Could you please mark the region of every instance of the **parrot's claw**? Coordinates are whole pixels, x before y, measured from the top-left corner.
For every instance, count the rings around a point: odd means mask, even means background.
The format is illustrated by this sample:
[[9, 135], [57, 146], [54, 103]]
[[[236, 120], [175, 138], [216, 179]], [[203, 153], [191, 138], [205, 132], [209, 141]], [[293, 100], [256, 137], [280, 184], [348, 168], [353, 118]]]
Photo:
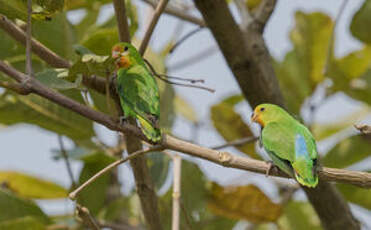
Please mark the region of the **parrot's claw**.
[[268, 177], [269, 176], [271, 171], [276, 169], [277, 166], [271, 161], [267, 161], [268, 166], [268, 170], [267, 168], [265, 176]]

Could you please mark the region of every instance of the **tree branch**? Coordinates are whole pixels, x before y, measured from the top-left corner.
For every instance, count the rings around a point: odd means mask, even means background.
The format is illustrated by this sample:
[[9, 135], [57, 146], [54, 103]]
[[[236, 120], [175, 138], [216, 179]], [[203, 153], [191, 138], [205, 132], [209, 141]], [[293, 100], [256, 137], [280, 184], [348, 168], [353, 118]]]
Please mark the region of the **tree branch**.
[[151, 37], [156, 25], [157, 25], [158, 21], [166, 6], [168, 2], [168, 0], [161, 0], [156, 7], [156, 8], [150, 23], [147, 29], [141, 44], [139, 48], [139, 53], [143, 56], [148, 45]]
[[155, 151], [159, 151], [163, 149], [162, 145], [158, 145], [144, 150], [139, 150], [135, 152], [130, 154], [127, 158], [122, 158], [110, 164], [101, 170], [73, 191], [69, 194], [69, 198], [72, 200], [76, 199], [77, 196], [82, 190], [104, 174], [108, 172], [119, 165], [124, 163], [137, 157], [146, 153], [152, 152]]
[[[237, 156], [227, 152], [222, 152], [204, 147], [184, 141], [168, 135], [163, 135], [162, 141], [160, 144], [164, 149], [168, 149], [184, 153], [196, 157], [211, 161], [220, 165], [227, 167], [235, 168], [258, 173], [265, 174], [269, 166], [266, 162]], [[144, 141], [150, 143], [148, 139], [141, 133], [140, 129], [129, 124], [121, 125], [119, 121], [107, 115], [79, 103], [55, 91], [49, 89], [33, 77], [27, 84], [31, 91], [31, 92], [43, 97], [98, 123], [114, 131], [119, 131], [125, 133], [129, 133]], [[331, 181], [350, 184], [360, 187], [367, 188], [371, 188], [371, 173], [324, 167], [318, 170], [320, 180], [327, 181]], [[0, 70], [16, 80], [22, 81], [27, 76], [24, 74], [19, 72], [11, 67], [0, 61]], [[281, 171], [272, 171], [270, 175], [288, 178], [288, 176]]]
[[264, 28], [270, 17], [274, 9], [277, 2], [276, 0], [263, 0], [258, 7], [257, 11], [256, 12], [253, 16], [254, 16], [254, 23], [256, 24], [257, 30], [263, 32]]
[[[32, 51], [47, 63], [54, 67], [59, 68], [68, 68], [70, 67], [70, 63], [66, 60], [62, 58], [35, 39], [32, 38], [31, 41]], [[0, 28], [4, 30], [6, 32], [13, 38], [17, 41], [24, 45], [26, 44], [26, 35], [24, 31], [17, 26], [12, 22], [6, 18], [6, 16], [0, 14]]]
[[17, 93], [22, 95], [26, 95], [30, 93], [30, 90], [29, 90], [22, 85], [22, 84], [11, 82], [4, 81], [0, 81], [0, 87], [2, 87], [13, 91]]
[[[204, 21], [203, 20], [188, 14], [183, 11], [182, 11], [170, 6], [167, 6], [164, 11], [164, 13], [174, 16], [180, 19], [203, 27], [206, 26]], [[141, 0], [154, 7], [156, 7], [156, 2], [152, 0]]]
[[[137, 192], [139, 197], [143, 214], [148, 227], [152, 230], [161, 230], [162, 226], [159, 213], [157, 196], [154, 190], [154, 186], [150, 175], [145, 156], [139, 156], [134, 158], [130, 163], [132, 167], [136, 185]], [[115, 6], [116, 13], [121, 14], [117, 16], [117, 20], [125, 20], [126, 22], [117, 21], [119, 33], [123, 35], [126, 33], [126, 36], [120, 36], [120, 42], [129, 42], [130, 38], [129, 38], [127, 21], [126, 17], [124, 18], [123, 14], [125, 6], [121, 0], [115, 4], [120, 4], [120, 6]], [[142, 151], [142, 144], [138, 136], [129, 133], [125, 133], [125, 143], [127, 143], [127, 151], [130, 156], [135, 153]], [[145, 38], [147, 41], [146, 45], [144, 40], [141, 45], [142, 52], [141, 54], [143, 55], [151, 35], [161, 13], [161, 10], [156, 19], [156, 12], [150, 26], [146, 33]], [[116, 90], [114, 90], [113, 98], [114, 98], [120, 116], [124, 115]], [[129, 119], [129, 124], [138, 129], [137, 122], [133, 119]], [[117, 11], [121, 8], [120, 12]]]
[[27, 18], [26, 37], [26, 72], [29, 78], [33, 77], [32, 76], [33, 71], [32, 70], [32, 61], [31, 57], [32, 53], [32, 42], [31, 44], [32, 28], [31, 20], [32, 12], [32, 0], [27, 0]]
[[[217, 42], [240, 87], [245, 97], [253, 108], [258, 104], [264, 102], [269, 102], [284, 106], [283, 97], [278, 87], [278, 82], [275, 76], [270, 56], [260, 32], [256, 31], [252, 26], [248, 26], [248, 34], [244, 34], [236, 23], [228, 7], [227, 3], [223, 0], [195, 0], [196, 6], [199, 10]], [[253, 25], [254, 23], [249, 24]]]
[[94, 230], [100, 230], [100, 228], [98, 224], [95, 220], [91, 215], [89, 211], [86, 207], [81, 206], [80, 204], [76, 204], [76, 211], [77, 215], [81, 218], [82, 222], [91, 229]]
[[181, 185], [181, 165], [182, 159], [180, 155], [177, 154], [171, 158], [173, 158], [173, 194], [172, 215], [172, 230], [179, 230], [180, 224], [180, 205]]
[[[263, 10], [260, 8], [256, 17], [260, 19], [250, 23], [244, 31], [241, 31], [235, 22], [225, 0], [194, 0], [205, 21], [215, 38], [227, 62], [240, 86], [245, 97], [253, 108], [260, 103], [270, 103], [277, 104], [284, 107], [284, 101], [274, 71], [269, 52], [262, 36], [263, 26], [268, 19], [274, 7], [275, 1], [266, 0], [261, 3], [261, 7], [269, 2], [273, 3], [272, 7], [267, 7]], [[337, 219], [342, 219], [343, 229], [360, 229], [359, 223], [353, 217], [348, 205], [336, 190], [332, 184], [325, 182], [325, 178], [332, 179], [336, 177], [340, 182], [351, 178], [344, 179], [344, 172], [339, 169], [332, 169], [324, 168], [318, 172], [322, 182], [314, 189], [305, 189], [307, 195], [318, 215], [321, 220], [322, 225], [327, 229], [338, 229], [334, 223]], [[322, 204], [326, 204], [329, 207], [337, 207], [337, 209], [325, 210]], [[252, 168], [252, 171], [258, 171], [258, 168]], [[354, 175], [353, 172], [346, 176]], [[239, 169], [239, 164], [235, 166]]]
[[116, 18], [118, 25], [119, 37], [120, 41], [125, 42], [130, 42], [130, 36], [128, 23], [126, 13], [125, 0], [113, 0], [114, 7], [115, 11]]

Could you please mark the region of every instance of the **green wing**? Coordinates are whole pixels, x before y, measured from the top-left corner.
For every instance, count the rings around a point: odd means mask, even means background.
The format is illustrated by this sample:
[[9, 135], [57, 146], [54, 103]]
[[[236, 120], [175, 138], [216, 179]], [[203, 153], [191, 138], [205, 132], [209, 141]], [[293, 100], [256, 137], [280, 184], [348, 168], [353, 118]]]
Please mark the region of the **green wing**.
[[127, 71], [123, 70], [118, 72], [118, 77], [117, 79], [119, 96], [124, 107], [128, 107], [133, 112], [140, 117], [155, 126], [155, 124], [158, 120], [160, 115], [159, 94], [157, 85], [155, 80], [147, 70], [146, 68], [140, 65], [131, 68]]
[[306, 127], [295, 121], [287, 121], [285, 122], [273, 122], [268, 124], [267, 126], [263, 128], [262, 137], [262, 141], [264, 148], [265, 148], [275, 164], [281, 169], [293, 177], [294, 174], [298, 182], [309, 187], [315, 187], [319, 181], [315, 171], [317, 155], [318, 156], [314, 139], [309, 131]]

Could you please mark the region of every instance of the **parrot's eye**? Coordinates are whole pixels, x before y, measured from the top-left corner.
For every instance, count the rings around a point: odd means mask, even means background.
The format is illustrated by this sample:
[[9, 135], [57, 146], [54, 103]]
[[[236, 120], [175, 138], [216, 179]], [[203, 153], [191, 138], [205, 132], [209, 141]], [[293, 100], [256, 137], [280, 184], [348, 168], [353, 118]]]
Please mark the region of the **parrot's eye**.
[[127, 51], [128, 49], [128, 47], [126, 45], [124, 48], [124, 51]]
[[261, 110], [260, 111], [262, 112], [266, 109], [263, 107], [259, 109]]

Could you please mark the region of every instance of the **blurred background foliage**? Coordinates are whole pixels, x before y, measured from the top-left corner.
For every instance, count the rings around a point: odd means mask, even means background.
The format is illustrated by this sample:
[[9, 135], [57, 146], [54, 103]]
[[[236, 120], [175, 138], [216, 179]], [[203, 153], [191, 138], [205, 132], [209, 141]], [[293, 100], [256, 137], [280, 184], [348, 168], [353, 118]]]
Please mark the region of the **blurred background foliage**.
[[[311, 118], [303, 120], [312, 130], [318, 142], [331, 142], [327, 151], [321, 152], [322, 162], [324, 166], [342, 168], [364, 163], [371, 154], [371, 137], [359, 135], [351, 129], [353, 124], [365, 118], [370, 114], [371, 94], [371, 0], [366, 0], [353, 17], [349, 29], [354, 37], [363, 43], [363, 47], [342, 57], [335, 57], [333, 29], [336, 22], [323, 12], [306, 13], [299, 11], [295, 13], [294, 24], [289, 37], [293, 46], [282, 61], [275, 60], [274, 65], [279, 82], [290, 112], [299, 119], [304, 110], [313, 116], [317, 108], [337, 93], [341, 92], [361, 103], [363, 107], [343, 119], [324, 123], [315, 123]], [[86, 88], [81, 83], [82, 74], [107, 77], [107, 73], [112, 72], [112, 64], [109, 56], [111, 47], [119, 40], [114, 14], [102, 23], [97, 23], [101, 9], [111, 0], [35, 0], [33, 6], [33, 36], [59, 55], [71, 61], [71, 69], [53, 69], [36, 56], [32, 57], [34, 71], [37, 78], [44, 84], [79, 102], [106, 113], [115, 114], [114, 106], [108, 97]], [[185, 159], [182, 164], [182, 200], [181, 229], [239, 229], [242, 222], [250, 222], [249, 229], [321, 229], [319, 220], [309, 203], [291, 198], [296, 189], [279, 182], [274, 182], [280, 192], [277, 198], [268, 196], [261, 187], [253, 184], [229, 186], [223, 186], [209, 180], [197, 165]], [[25, 123], [34, 125], [53, 133], [67, 137], [76, 145], [66, 151], [71, 161], [80, 161], [84, 165], [77, 178], [80, 184], [118, 157], [110, 151], [115, 147], [102, 145], [93, 122], [47, 100], [33, 95], [21, 96], [4, 89], [0, 91], [0, 125], [9, 126]], [[66, 229], [83, 229], [81, 224], [71, 212], [63, 216], [50, 215], [41, 210], [35, 201], [66, 198], [67, 193], [73, 187], [64, 188], [55, 183], [16, 171], [0, 171], [0, 210], [8, 210], [0, 212], [0, 229], [53, 229], [57, 226], [62, 226]], [[110, 200], [111, 178], [106, 174], [81, 193], [79, 200], [100, 222], [125, 223], [136, 229], [144, 226], [137, 195], [134, 190]], [[226, 142], [255, 135], [251, 125], [247, 124], [236, 109], [240, 103], [246, 103], [241, 95], [236, 92], [210, 107], [210, 118], [215, 129]], [[189, 121], [190, 126], [198, 127], [200, 121], [195, 110], [175, 91], [173, 86], [158, 81], [161, 93], [161, 123], [166, 132], [171, 133], [174, 120], [178, 115]], [[160, 198], [161, 217], [166, 229], [170, 229], [171, 217], [172, 189], [164, 185], [172, 176], [171, 158], [165, 154], [152, 153], [148, 155], [148, 164]], [[0, 58], [22, 72], [25, 68], [25, 49], [0, 29]], [[0, 0], [0, 12], [22, 28], [27, 15], [24, 0]], [[338, 188], [351, 203], [366, 209], [371, 210], [371, 191], [347, 185], [339, 184]], [[147, 50], [146, 57], [159, 73], [165, 73], [167, 68], [165, 62], [174, 39], [170, 39], [161, 51]], [[139, 25], [136, 1], [127, 1], [127, 12], [133, 44], [138, 45], [140, 41], [136, 34]], [[255, 142], [238, 146], [235, 150], [255, 159], [262, 159]], [[73, 25], [66, 15], [77, 10], [84, 12], [81, 21]], [[259, 5], [260, 1], [246, 0], [246, 7], [252, 11]], [[52, 151], [55, 160], [62, 160], [62, 150], [56, 149]], [[312, 99], [320, 94], [320, 102], [312, 103]], [[4, 75], [0, 74], [0, 80], [10, 80]]]

